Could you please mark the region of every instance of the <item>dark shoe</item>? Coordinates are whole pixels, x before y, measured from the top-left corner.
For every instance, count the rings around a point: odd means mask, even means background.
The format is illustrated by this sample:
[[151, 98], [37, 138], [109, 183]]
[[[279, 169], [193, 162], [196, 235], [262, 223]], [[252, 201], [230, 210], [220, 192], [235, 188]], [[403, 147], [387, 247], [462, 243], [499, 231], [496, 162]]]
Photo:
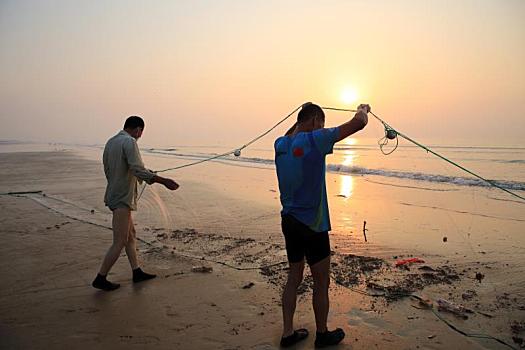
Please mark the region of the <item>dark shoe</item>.
[[280, 345], [282, 347], [289, 347], [295, 344], [304, 339], [308, 336], [309, 333], [307, 329], [297, 329], [299, 330], [294, 330], [293, 334], [289, 336], [281, 338]]
[[328, 330], [323, 333], [316, 332], [315, 348], [320, 348], [334, 345], [338, 344], [344, 339], [345, 335], [344, 331], [340, 328], [338, 328], [332, 331], [328, 331]]
[[106, 278], [106, 276], [103, 276], [99, 274], [97, 274], [97, 276], [93, 282], [92, 281], [92, 286], [95, 288], [100, 289], [106, 291], [111, 291], [119, 288], [120, 284], [109, 282]]
[[157, 276], [153, 274], [149, 274], [142, 271], [141, 268], [136, 268], [138, 269], [133, 270], [133, 282], [136, 283], [143, 281], [144, 281], [155, 278]]

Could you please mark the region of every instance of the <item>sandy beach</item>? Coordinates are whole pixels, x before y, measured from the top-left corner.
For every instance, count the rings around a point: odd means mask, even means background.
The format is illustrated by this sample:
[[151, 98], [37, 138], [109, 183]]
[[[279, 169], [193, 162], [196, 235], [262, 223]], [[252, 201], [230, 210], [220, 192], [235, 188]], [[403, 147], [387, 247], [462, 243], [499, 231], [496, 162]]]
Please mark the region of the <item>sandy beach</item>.
[[[525, 50], [525, 0], [479, 1], [132, 1], [0, 0], [0, 350], [119, 349], [271, 350], [294, 342], [292, 349], [315, 349], [317, 325], [320, 332], [317, 346], [341, 341], [334, 349], [525, 350]], [[300, 281], [302, 249], [314, 265], [316, 316], [313, 311], [314, 279], [307, 265]], [[156, 184], [138, 186], [139, 198], [134, 198], [135, 178]], [[298, 292], [293, 331], [291, 322], [296, 287]], [[132, 214], [134, 230], [129, 230], [130, 214], [122, 205], [135, 209]], [[137, 242], [125, 239], [128, 232], [136, 232]], [[283, 228], [288, 242], [289, 266]]]
[[[146, 188], [134, 217], [140, 240], [140, 257], [146, 270], [159, 274], [157, 279], [133, 286], [127, 259], [122, 255], [109, 276], [123, 285], [119, 290], [109, 293], [97, 291], [90, 284], [111, 241], [110, 216], [102, 201], [105, 183], [98, 149], [57, 150], [52, 151], [0, 153], [0, 192], [43, 191], [37, 193], [0, 196], [1, 221], [0, 270], [3, 282], [0, 286], [0, 348], [5, 349], [119, 348], [158, 349], [277, 349], [281, 331], [280, 294], [286, 271], [284, 244], [280, 231], [278, 190], [273, 170], [209, 163], [171, 174], [181, 185], [181, 190], [171, 193], [159, 187]], [[332, 271], [330, 325], [344, 328], [348, 335], [339, 349], [506, 349], [510, 347], [491, 339], [467, 337], [452, 329], [451, 325], [466, 333], [491, 335], [516, 348], [524, 347], [525, 321], [524, 238], [522, 234], [525, 223], [522, 205], [505, 202], [498, 206], [488, 206], [483, 194], [476, 195], [476, 211], [462, 213], [462, 203], [473, 199], [474, 191], [430, 191], [382, 185], [380, 180], [329, 174], [327, 179], [332, 221]], [[311, 302], [311, 279], [307, 275], [299, 300], [295, 324], [315, 332]], [[460, 316], [438, 309], [436, 300], [441, 298], [469, 309]], [[162, 156], [144, 155], [145, 163], [152, 169], [162, 168], [166, 161]], [[395, 267], [396, 260], [416, 257], [425, 261], [402, 268]], [[352, 181], [352, 198], [343, 195], [344, 181]], [[312, 349], [314, 339], [312, 335], [296, 349]], [[410, 294], [433, 301], [430, 309]], [[362, 226], [366, 219], [368, 242], [363, 241]], [[468, 226], [471, 234], [467, 237], [459, 227]], [[437, 222], [443, 212], [450, 220]], [[498, 234], [487, 235], [487, 227]]]

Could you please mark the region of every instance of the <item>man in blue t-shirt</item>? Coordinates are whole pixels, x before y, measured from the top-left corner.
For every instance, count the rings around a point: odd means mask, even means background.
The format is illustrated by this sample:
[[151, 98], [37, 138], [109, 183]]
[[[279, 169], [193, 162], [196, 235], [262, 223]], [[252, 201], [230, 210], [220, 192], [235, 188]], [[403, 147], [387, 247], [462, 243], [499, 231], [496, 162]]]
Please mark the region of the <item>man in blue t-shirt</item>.
[[335, 345], [342, 341], [345, 335], [341, 327], [330, 332], [327, 328], [327, 319], [329, 308], [328, 290], [330, 279], [330, 247], [328, 233], [331, 230], [325, 184], [325, 156], [333, 152], [333, 145], [367, 126], [368, 119], [367, 114], [370, 110], [370, 105], [360, 105], [356, 114], [351, 120], [335, 128], [324, 128], [325, 115], [320, 106], [311, 103], [307, 103], [302, 106], [295, 124], [286, 134], [275, 141], [275, 160], [282, 207], [282, 229], [285, 239], [287, 254], [290, 268], [282, 299], [283, 321], [283, 333], [280, 345], [284, 347], [291, 346], [308, 336], [308, 331], [304, 329], [293, 330], [293, 320], [296, 304], [297, 289], [303, 278], [305, 256], [311, 271], [314, 282], [313, 305], [316, 323], [316, 347]]

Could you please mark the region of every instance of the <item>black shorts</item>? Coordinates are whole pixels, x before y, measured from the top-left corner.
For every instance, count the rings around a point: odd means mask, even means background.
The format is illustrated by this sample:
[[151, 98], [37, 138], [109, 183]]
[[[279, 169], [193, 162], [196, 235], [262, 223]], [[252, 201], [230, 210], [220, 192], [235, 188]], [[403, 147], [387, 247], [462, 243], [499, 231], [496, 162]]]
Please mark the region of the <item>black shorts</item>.
[[282, 231], [284, 235], [288, 260], [291, 263], [301, 262], [306, 257], [307, 263], [311, 266], [329, 256], [330, 254], [330, 249], [329, 236], [327, 231], [321, 232], [316, 232], [312, 230], [306, 225], [302, 223], [290, 215], [282, 215]]

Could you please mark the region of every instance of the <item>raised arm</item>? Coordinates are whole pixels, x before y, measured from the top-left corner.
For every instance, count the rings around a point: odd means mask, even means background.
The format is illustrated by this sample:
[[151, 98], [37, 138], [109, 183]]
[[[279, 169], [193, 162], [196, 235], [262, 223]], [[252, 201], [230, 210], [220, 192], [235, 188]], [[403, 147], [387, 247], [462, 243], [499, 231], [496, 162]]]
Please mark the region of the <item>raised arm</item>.
[[366, 104], [362, 104], [358, 106], [358, 111], [351, 120], [339, 126], [339, 134], [336, 139], [336, 143], [351, 135], [363, 129], [367, 125], [368, 121], [368, 117], [367, 113], [371, 110], [369, 105]]

